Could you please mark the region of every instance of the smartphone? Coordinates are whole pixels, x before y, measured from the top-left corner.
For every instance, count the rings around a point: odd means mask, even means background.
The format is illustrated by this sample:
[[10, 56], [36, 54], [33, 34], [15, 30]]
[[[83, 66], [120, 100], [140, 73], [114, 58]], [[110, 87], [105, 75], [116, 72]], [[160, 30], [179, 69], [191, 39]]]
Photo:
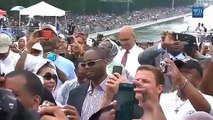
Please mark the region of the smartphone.
[[163, 73], [167, 73], [168, 67], [166, 64], [165, 60], [160, 60], [160, 65], [159, 66], [160, 68]]
[[118, 101], [116, 108], [116, 113], [115, 120], [132, 120], [133, 118], [134, 107], [135, 99], [135, 93], [133, 89], [134, 89], [134, 85], [133, 84], [125, 83], [121, 83], [119, 86], [119, 90], [117, 95], [116, 97], [117, 103]]
[[122, 74], [123, 67], [121, 66], [113, 66], [112, 74], [117, 73], [119, 73], [121, 76]]
[[52, 31], [50, 30], [41, 30], [40, 33], [40, 37], [44, 37], [45, 40], [50, 40], [48, 39], [53, 38], [53, 34], [54, 35]]

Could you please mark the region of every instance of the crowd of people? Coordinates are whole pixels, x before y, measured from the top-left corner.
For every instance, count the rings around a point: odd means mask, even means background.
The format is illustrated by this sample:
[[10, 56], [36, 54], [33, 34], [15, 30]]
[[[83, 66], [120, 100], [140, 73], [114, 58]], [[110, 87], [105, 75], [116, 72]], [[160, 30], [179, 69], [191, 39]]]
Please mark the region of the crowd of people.
[[155, 21], [159, 19], [175, 16], [184, 14], [189, 13], [191, 9], [188, 7], [176, 7], [175, 9], [169, 8], [159, 8], [147, 9], [143, 9], [139, 11], [135, 11], [129, 14], [131, 15], [127, 16], [126, 14], [124, 15], [119, 15], [119, 16], [114, 14], [110, 15], [111, 14], [95, 15], [96, 16], [92, 15], [78, 16], [76, 17], [74, 16], [70, 18], [75, 24], [78, 32], [82, 32], [89, 31], [89, 33], [93, 33], [107, 30], [111, 30], [113, 29], [122, 27], [124, 25], [131, 25], [138, 24], [144, 22], [151, 21]]
[[26, 33], [31, 32], [35, 29], [39, 28], [40, 27], [44, 24], [51, 24], [55, 26], [60, 33], [67, 34], [65, 33], [72, 34], [74, 31], [87, 33], [89, 34], [113, 29], [122, 27], [124, 25], [131, 25], [138, 24], [144, 22], [151, 21], [155, 21], [159, 19], [166, 18], [179, 15], [186, 14], [191, 12], [191, 7], [182, 6], [180, 7], [175, 7], [174, 9], [165, 7], [159, 8], [143, 9], [139, 11], [134, 11], [129, 14], [129, 15], [124, 14], [120, 15], [112, 14], [104, 14], [104, 13], [96, 15], [77, 15], [73, 13], [67, 12], [66, 17], [66, 22], [64, 18], [65, 17], [59, 17], [57, 23], [55, 23], [55, 18], [53, 17], [44, 17], [34, 16], [34, 18], [22, 19], [21, 24], [22, 28], [19, 28], [19, 24], [18, 19], [9, 18], [4, 18], [0, 19], [0, 27], [6, 29], [13, 32], [14, 35], [20, 34], [22, 32]]

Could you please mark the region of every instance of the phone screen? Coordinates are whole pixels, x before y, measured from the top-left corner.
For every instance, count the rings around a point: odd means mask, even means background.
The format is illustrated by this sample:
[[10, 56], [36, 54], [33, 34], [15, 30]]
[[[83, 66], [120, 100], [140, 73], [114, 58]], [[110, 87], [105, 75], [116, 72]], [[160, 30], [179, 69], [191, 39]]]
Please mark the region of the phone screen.
[[135, 94], [133, 88], [134, 90], [134, 86], [133, 84], [125, 83], [121, 83], [119, 86], [118, 96], [117, 94], [116, 99], [118, 102], [116, 111], [116, 119], [114, 120], [132, 120], [133, 118], [134, 106], [135, 98]]
[[122, 68], [123, 70], [122, 66], [113, 66], [112, 74], [113, 72], [113, 74], [116, 73], [120, 73], [118, 74], [122, 75]]

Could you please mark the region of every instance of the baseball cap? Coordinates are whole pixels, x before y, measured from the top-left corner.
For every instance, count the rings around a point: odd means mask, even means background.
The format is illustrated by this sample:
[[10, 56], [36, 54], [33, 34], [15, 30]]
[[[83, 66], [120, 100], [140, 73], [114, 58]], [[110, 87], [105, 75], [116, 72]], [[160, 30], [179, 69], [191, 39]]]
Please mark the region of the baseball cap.
[[12, 39], [8, 34], [1, 32], [0, 33], [0, 53], [3, 53], [1, 54], [6, 53], [10, 50], [9, 49], [10, 45], [12, 44]]
[[203, 76], [203, 70], [200, 64], [197, 60], [190, 59], [186, 61], [176, 60], [174, 61], [175, 65], [179, 68], [178, 69], [184, 68], [189, 69], [196, 69], [201, 76]]
[[45, 24], [47, 25], [43, 25], [41, 28], [41, 30], [48, 29], [52, 30], [57, 36], [58, 34], [58, 33], [56, 29], [57, 28], [49, 24]]

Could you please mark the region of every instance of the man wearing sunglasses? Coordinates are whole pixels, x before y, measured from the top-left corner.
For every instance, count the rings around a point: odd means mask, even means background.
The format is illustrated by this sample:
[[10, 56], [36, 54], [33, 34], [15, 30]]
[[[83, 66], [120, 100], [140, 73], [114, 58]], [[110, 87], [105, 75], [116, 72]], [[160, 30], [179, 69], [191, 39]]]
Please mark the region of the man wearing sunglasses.
[[[58, 34], [55, 27], [51, 25], [47, 24], [47, 25], [42, 26], [41, 30], [37, 31], [36, 30], [33, 34], [32, 32], [31, 38], [28, 42], [27, 47], [28, 51], [30, 52], [32, 48], [32, 46], [38, 42], [40, 42], [41, 45], [43, 49], [43, 57], [45, 58], [49, 58], [48, 56], [50, 52], [53, 56], [55, 56], [54, 59], [50, 59], [53, 61], [57, 68], [58, 68], [65, 74], [68, 79], [74, 79], [76, 76], [74, 70], [75, 69], [74, 66], [73, 62], [61, 56], [56, 53], [56, 49], [58, 49], [60, 44], [59, 43], [59, 37], [56, 35]], [[41, 34], [42, 33], [44, 34]]]
[[84, 67], [88, 80], [90, 80], [90, 82], [84, 84], [70, 91], [69, 98], [67, 103], [70, 105], [75, 106], [78, 111], [79, 115], [81, 115], [81, 120], [88, 120], [91, 115], [98, 111], [101, 105], [102, 100], [105, 95], [106, 91], [106, 86], [105, 84], [108, 78], [108, 76], [106, 72], [106, 68], [107, 62], [105, 59], [107, 54], [105, 50], [100, 48], [93, 48], [85, 52], [84, 57], [84, 62], [80, 65], [83, 67]]

